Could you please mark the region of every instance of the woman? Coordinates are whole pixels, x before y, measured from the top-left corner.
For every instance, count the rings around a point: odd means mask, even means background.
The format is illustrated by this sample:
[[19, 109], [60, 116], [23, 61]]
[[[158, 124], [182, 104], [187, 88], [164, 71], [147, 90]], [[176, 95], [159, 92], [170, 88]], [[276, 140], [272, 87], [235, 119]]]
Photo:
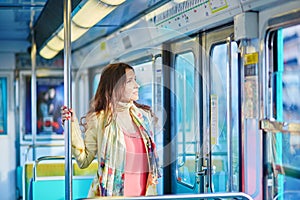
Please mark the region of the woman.
[[89, 193], [89, 197], [100, 196], [129, 196], [152, 195], [156, 194], [156, 189], [157, 179], [160, 175], [158, 169], [158, 159], [153, 138], [153, 126], [155, 119], [149, 107], [137, 103], [139, 86], [136, 81], [134, 70], [130, 65], [123, 63], [116, 63], [106, 66], [101, 75], [100, 81], [95, 95], [91, 102], [90, 109], [86, 115], [80, 121], [84, 128], [85, 136], [82, 138], [80, 126], [73, 111], [65, 106], [62, 107], [62, 122], [71, 118], [72, 136], [72, 152], [81, 168], [87, 167], [93, 160], [96, 155], [99, 163], [98, 172], [91, 186]]

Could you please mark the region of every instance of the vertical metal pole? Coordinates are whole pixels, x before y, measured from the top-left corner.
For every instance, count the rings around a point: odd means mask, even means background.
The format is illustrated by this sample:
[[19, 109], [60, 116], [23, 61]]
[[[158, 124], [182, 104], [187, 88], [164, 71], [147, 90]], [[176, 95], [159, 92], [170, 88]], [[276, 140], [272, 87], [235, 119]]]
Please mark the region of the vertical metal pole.
[[228, 158], [228, 173], [227, 188], [228, 192], [231, 192], [233, 187], [232, 182], [233, 184], [233, 172], [232, 168], [233, 162], [232, 153], [232, 76], [231, 78], [232, 72], [232, 63], [231, 65], [232, 60], [232, 56], [231, 49], [232, 49], [231, 44], [231, 37], [229, 37], [227, 41], [227, 52], [228, 50], [227, 57], [228, 57], [227, 64], [227, 131], [228, 137], [227, 142], [227, 148], [228, 154], [227, 152]]
[[[72, 107], [71, 104], [71, 18], [70, 20], [71, 12], [71, 0], [64, 0], [64, 104], [68, 107]], [[67, 124], [66, 122], [64, 126], [65, 142], [65, 200], [72, 200], [72, 164], [71, 141], [71, 123], [69, 119]]]
[[32, 11], [31, 14], [31, 23], [30, 21], [31, 35], [32, 44], [31, 53], [31, 78], [31, 123], [32, 143], [32, 159], [35, 160], [36, 158], [36, 150], [35, 145], [36, 145], [37, 125], [37, 104], [36, 77], [36, 45], [34, 37], [33, 23], [34, 11]]

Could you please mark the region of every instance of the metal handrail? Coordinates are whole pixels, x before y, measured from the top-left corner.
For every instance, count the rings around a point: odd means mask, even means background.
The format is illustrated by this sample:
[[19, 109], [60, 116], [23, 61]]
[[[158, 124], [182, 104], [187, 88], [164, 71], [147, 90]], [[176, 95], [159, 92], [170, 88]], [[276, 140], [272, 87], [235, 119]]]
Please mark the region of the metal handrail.
[[[251, 200], [253, 200], [253, 198], [249, 195], [245, 193], [241, 192], [231, 192], [227, 193], [217, 193], [197, 194], [181, 194], [171, 195], [155, 196], [151, 196], [131, 197], [122, 197], [122, 199], [141, 200], [147, 200], [151, 199], [151, 200], [170, 199], [207, 199], [226, 198], [241, 198]], [[120, 199], [120, 197], [101, 197], [101, 199]], [[96, 199], [100, 199], [100, 197], [98, 198], [89, 198], [79, 199], [81, 200]]]
[[[37, 167], [39, 163], [40, 162], [46, 160], [65, 160], [65, 156], [44, 156], [40, 157], [36, 160], [35, 160], [33, 168], [33, 180], [36, 181], [37, 177]], [[73, 158], [72, 156], [72, 160], [75, 160], [74, 156]], [[95, 157], [95, 160], [97, 160], [97, 157]]]
[[62, 144], [34, 144], [36, 145], [30, 144], [21, 144], [21, 146], [28, 146], [26, 149], [25, 153], [23, 154], [25, 154], [24, 158], [25, 156], [25, 161], [28, 161], [28, 154], [30, 150], [30, 149], [34, 147], [34, 148], [41, 147], [63, 147], [66, 145]]
[[37, 166], [40, 161], [47, 160], [63, 160], [66, 158], [63, 156], [45, 156], [38, 158], [35, 162], [35, 163], [33, 167], [33, 180], [36, 181], [37, 172], [36, 169], [37, 171]]
[[264, 120], [260, 120], [260, 129], [261, 129], [267, 132], [278, 133], [278, 132], [292, 134], [300, 134], [300, 125], [299, 123], [281, 122], [277, 121], [274, 119], [262, 119]]
[[274, 165], [270, 164], [272, 166], [274, 166], [274, 169], [272, 169], [277, 171], [277, 173], [287, 176], [298, 179], [300, 179], [300, 170], [292, 166], [277, 165], [279, 164]]

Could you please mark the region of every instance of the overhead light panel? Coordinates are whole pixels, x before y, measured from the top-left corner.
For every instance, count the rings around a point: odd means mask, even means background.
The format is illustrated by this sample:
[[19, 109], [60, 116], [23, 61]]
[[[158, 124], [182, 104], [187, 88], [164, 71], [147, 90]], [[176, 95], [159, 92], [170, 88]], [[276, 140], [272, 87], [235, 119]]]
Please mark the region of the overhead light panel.
[[43, 57], [47, 59], [51, 59], [59, 53], [59, 51], [57, 51], [48, 47], [46, 44], [40, 51], [39, 54]]
[[[71, 21], [71, 42], [75, 41], [76, 40], [84, 34], [89, 30], [89, 28], [85, 28], [79, 27]], [[62, 28], [60, 32], [59, 30], [58, 37], [62, 38], [62, 42], [64, 39], [64, 28]]]
[[[127, 0], [88, 0], [81, 6], [79, 6], [73, 11], [76, 12], [73, 16], [71, 20], [71, 42], [75, 41], [88, 31], [91, 28], [105, 17], [115, 9], [117, 8], [117, 6], [125, 2]], [[47, 59], [51, 59], [61, 51], [64, 47], [64, 29], [62, 25], [59, 31], [50, 39], [40, 52], [40, 55]], [[51, 55], [44, 55], [48, 53]], [[56, 52], [56, 54], [53, 53]]]
[[77, 26], [85, 28], [90, 28], [92, 27], [116, 8], [116, 6], [112, 6], [102, 3], [101, 2], [101, 1], [94, 0], [90, 0], [86, 2], [82, 8], [78, 10], [78, 11], [72, 19], [72, 20]]
[[62, 38], [57, 35], [56, 35], [52, 37], [47, 44], [47, 46], [48, 46], [52, 49], [58, 51], [62, 50], [64, 47], [64, 42]]
[[102, 2], [108, 5], [118, 6], [119, 5], [125, 2], [125, 0], [99, 0]]

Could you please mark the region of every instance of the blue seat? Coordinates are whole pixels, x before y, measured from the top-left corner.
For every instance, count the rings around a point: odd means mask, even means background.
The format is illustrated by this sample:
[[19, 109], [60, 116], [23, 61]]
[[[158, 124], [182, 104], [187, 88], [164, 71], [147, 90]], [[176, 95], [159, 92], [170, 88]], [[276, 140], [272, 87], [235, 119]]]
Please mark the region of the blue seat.
[[[34, 200], [46, 199], [53, 200], [65, 199], [65, 173], [64, 162], [61, 158], [57, 159], [49, 156], [50, 157], [46, 157], [38, 159], [35, 164], [31, 162], [25, 165], [24, 176], [24, 180], [28, 180], [30, 181], [25, 181], [24, 188], [27, 191], [25, 195], [25, 199]], [[72, 195], [73, 199], [78, 199], [87, 197], [90, 186], [97, 172], [98, 166], [97, 160], [94, 160], [90, 165], [90, 166], [84, 169], [80, 169], [75, 161], [73, 165]], [[39, 163], [41, 161], [45, 161], [47, 162]]]
[[[48, 200], [64, 200], [65, 198], [65, 182], [64, 178], [53, 179], [46, 179], [42, 178], [44, 179], [38, 179], [34, 181], [32, 181], [31, 186], [31, 190], [30, 195], [32, 196], [31, 200], [41, 200], [39, 199]], [[93, 177], [87, 178], [79, 177], [81, 178], [73, 178], [72, 184], [73, 186], [72, 196], [74, 200], [75, 199], [86, 198], [88, 194], [89, 188], [91, 184]]]

